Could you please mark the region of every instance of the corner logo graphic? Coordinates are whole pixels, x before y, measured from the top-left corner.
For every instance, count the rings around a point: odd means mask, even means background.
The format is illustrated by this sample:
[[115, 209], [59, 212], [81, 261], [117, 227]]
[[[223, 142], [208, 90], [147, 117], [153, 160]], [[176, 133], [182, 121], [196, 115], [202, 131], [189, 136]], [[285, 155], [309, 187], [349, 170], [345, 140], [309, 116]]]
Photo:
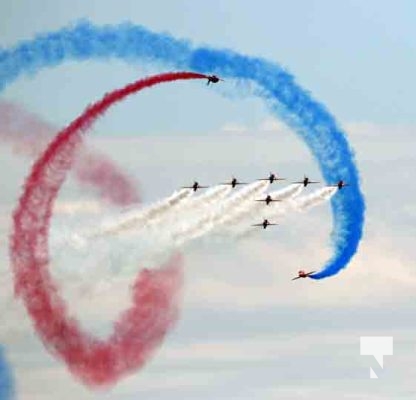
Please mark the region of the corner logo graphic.
[[[384, 336], [364, 336], [360, 338], [360, 355], [372, 355], [377, 361], [381, 368], [383, 368], [383, 356], [388, 355], [393, 355], [393, 337]], [[372, 368], [370, 366], [370, 379], [378, 379], [378, 377]]]

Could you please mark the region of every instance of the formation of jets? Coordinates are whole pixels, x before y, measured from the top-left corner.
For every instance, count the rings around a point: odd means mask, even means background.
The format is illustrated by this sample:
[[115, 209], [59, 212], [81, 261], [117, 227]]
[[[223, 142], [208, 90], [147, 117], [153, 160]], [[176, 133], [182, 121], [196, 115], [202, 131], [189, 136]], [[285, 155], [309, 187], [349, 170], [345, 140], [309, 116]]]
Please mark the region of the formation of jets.
[[[285, 179], [277, 176], [277, 175], [271, 172], [267, 178], [258, 179], [258, 181], [268, 181], [271, 185], [276, 181], [286, 180]], [[292, 279], [292, 281], [297, 280], [301, 278], [305, 278], [309, 277], [317, 272], [315, 271], [306, 272], [303, 270], [299, 270], [297, 276]], [[301, 181], [296, 181], [291, 183], [302, 184], [305, 188], [310, 184], [314, 184], [321, 183], [318, 181], [312, 181], [305, 175]], [[231, 181], [222, 183], [220, 184], [225, 185], [230, 185], [233, 189], [238, 185], [244, 185], [248, 183], [238, 181], [238, 178], [232, 177]], [[265, 229], [269, 226], [279, 225], [276, 223], [271, 223], [268, 219], [264, 219], [261, 223], [254, 224], [251, 226], [257, 227], [261, 227]], [[271, 202], [279, 202], [283, 200], [277, 199], [273, 199], [269, 194], [263, 199], [257, 199], [254, 201], [263, 202], [268, 206]], [[191, 189], [195, 192], [199, 189], [207, 188], [209, 186], [201, 186], [196, 180], [192, 186], [186, 186], [181, 188]], [[215, 75], [207, 76], [207, 86], [211, 83], [216, 83], [224, 80]], [[332, 187], [336, 187], [340, 190], [345, 187], [350, 185], [342, 180], [340, 180], [335, 184], [328, 186]]]
[[[270, 173], [269, 177], [265, 178], [258, 179], [258, 181], [267, 181], [271, 184], [277, 181], [285, 180], [285, 178], [278, 177], [277, 174]], [[226, 182], [222, 182], [221, 185], [229, 185], [233, 188], [239, 185], [246, 185], [248, 182], [240, 182], [236, 177], [232, 177], [230, 181]], [[257, 199], [254, 201], [260, 202], [264, 202], [267, 206], [273, 202], [279, 202], [283, 200], [279, 199], [275, 199], [270, 196], [272, 195], [268, 195], [262, 199]], [[273, 223], [265, 218], [262, 222], [251, 225], [254, 227], [261, 227], [265, 229], [269, 226], [275, 226], [279, 224]], [[305, 278], [309, 277], [315, 273], [316, 271], [305, 272], [304, 270], [299, 270], [297, 276], [291, 280], [296, 280], [301, 278]], [[301, 184], [306, 187], [310, 184], [315, 184], [320, 182], [316, 181], [311, 181], [305, 174], [303, 180], [291, 182], [297, 184]], [[199, 189], [207, 188], [209, 186], [202, 186], [195, 180], [192, 186], [185, 186], [181, 188], [187, 189], [191, 189], [195, 192]], [[350, 185], [342, 180], [340, 180], [335, 184], [329, 185], [329, 187], [335, 187], [339, 190]], [[217, 82], [217, 77], [212, 76], [208, 83], [211, 82]]]

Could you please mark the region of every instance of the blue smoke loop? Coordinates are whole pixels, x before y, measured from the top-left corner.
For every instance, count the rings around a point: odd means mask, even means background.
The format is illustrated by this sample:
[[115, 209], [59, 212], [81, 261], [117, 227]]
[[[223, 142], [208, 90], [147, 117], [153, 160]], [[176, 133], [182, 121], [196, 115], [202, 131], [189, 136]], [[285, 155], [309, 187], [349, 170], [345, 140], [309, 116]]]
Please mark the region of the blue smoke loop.
[[4, 351], [0, 345], [0, 400], [11, 400], [14, 396], [14, 384], [11, 370], [5, 358]]
[[326, 182], [335, 184], [340, 178], [352, 185], [332, 198], [331, 203], [334, 222], [332, 237], [334, 253], [319, 272], [310, 277], [314, 279], [322, 279], [336, 274], [346, 266], [357, 250], [363, 231], [365, 205], [363, 195], [360, 189], [360, 180], [353, 153], [342, 130], [324, 106], [313, 99], [310, 94], [299, 86], [292, 75], [286, 71], [278, 64], [259, 58], [250, 57], [227, 50], [218, 50], [206, 47], [194, 48], [188, 41], [176, 39], [167, 34], [154, 33], [143, 27], [127, 23], [114, 26], [96, 26], [88, 22], [82, 22], [54, 32], [40, 35], [31, 40], [20, 43], [14, 47], [0, 52], [0, 91], [22, 75], [35, 73], [46, 67], [53, 67], [70, 60], [80, 61], [94, 59], [119, 59], [129, 62], [149, 62], [171, 68], [188, 69], [198, 72], [216, 74], [226, 79], [234, 78], [251, 82], [253, 87], [252, 94], [263, 99], [271, 111], [288, 124], [306, 143], [319, 165], [322, 174]]

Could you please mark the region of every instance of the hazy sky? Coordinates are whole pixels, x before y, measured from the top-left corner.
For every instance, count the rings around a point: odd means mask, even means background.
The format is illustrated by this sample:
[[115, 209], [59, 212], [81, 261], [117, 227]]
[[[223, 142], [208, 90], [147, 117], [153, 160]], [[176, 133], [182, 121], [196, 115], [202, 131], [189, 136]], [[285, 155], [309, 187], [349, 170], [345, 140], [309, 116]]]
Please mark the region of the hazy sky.
[[[261, 1], [251, 2], [227, 1], [42, 1], [42, 6], [30, 0], [0, 2], [0, 47], [8, 47], [39, 32], [56, 29], [84, 17], [96, 23], [118, 23], [126, 20], [204, 44], [227, 48], [279, 62], [293, 72], [298, 82], [329, 108], [347, 132], [357, 155], [368, 210], [365, 237], [357, 255], [341, 275], [321, 282], [289, 281], [300, 266], [319, 266], [327, 258], [331, 219], [328, 205], [283, 221], [277, 232], [266, 232], [240, 242], [202, 243], [186, 249], [186, 283], [180, 323], [145, 369], [127, 378], [109, 392], [91, 392], [80, 384], [44, 348], [36, 337], [21, 305], [11, 301], [12, 286], [6, 245], [9, 216], [31, 162], [13, 153], [11, 145], [3, 143], [0, 151], [1, 179], [0, 256], [3, 288], [0, 306], [6, 317], [0, 335], [14, 374], [18, 399], [278, 399], [413, 399], [416, 391], [414, 296], [416, 285], [414, 237], [416, 233], [415, 189], [410, 183], [416, 166], [414, 152], [416, 125], [413, 96], [416, 65], [415, 1]], [[235, 173], [243, 179], [255, 179], [275, 169], [292, 180], [306, 172], [319, 179], [318, 169], [300, 140], [271, 117], [259, 101], [223, 98], [219, 86], [208, 87], [193, 82], [182, 87], [180, 93], [172, 86], [136, 96], [110, 112], [95, 128], [92, 144], [116, 160], [139, 183], [146, 202], [171, 194], [175, 188], [198, 178], [204, 183], [220, 182]], [[15, 82], [2, 95], [2, 99], [12, 100], [59, 127], [68, 122], [103, 93], [153, 71], [151, 66], [133, 66], [114, 61], [106, 63], [100, 62], [70, 63]], [[103, 272], [101, 279], [108, 284], [97, 287], [86, 281], [89, 295], [68, 297], [82, 320], [94, 332], [106, 327], [128, 303], [128, 288], [134, 273], [114, 277]], [[365, 335], [394, 335], [394, 355], [385, 358], [385, 369], [378, 381], [368, 379], [369, 366], [377, 367], [371, 358], [359, 356], [359, 337]], [[81, 196], [94, 199], [93, 193], [84, 194], [72, 181], [60, 199], [71, 203]]]

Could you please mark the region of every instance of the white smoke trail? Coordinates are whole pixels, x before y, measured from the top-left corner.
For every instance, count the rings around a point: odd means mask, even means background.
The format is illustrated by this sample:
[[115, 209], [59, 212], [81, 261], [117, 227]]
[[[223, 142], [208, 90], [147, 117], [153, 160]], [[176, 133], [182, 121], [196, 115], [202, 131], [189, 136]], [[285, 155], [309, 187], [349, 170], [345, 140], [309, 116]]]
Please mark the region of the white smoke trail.
[[[277, 214], [278, 216], [286, 207], [286, 201], [299, 195], [304, 188], [303, 185], [298, 184], [294, 184], [263, 195], [263, 199], [268, 194], [274, 199], [283, 201], [279, 202], [272, 202], [268, 205], [264, 202], [253, 201], [250, 206], [248, 206], [244, 213], [238, 215], [233, 219], [228, 222], [227, 226], [222, 226], [220, 233], [230, 234], [243, 233], [250, 227], [254, 217], [262, 221], [265, 218], [273, 217]], [[255, 200], [260, 200], [260, 198], [256, 198]]]
[[[306, 211], [330, 199], [337, 190], [333, 188], [322, 188], [307, 196], [297, 197], [303, 189], [303, 185], [293, 185], [269, 193], [274, 198], [284, 199], [284, 201], [267, 206], [253, 201], [262, 197], [269, 186], [269, 182], [262, 181], [251, 184], [237, 191], [228, 186], [214, 187], [197, 196], [188, 197], [178, 202], [174, 201], [172, 209], [158, 208], [156, 203], [147, 210], [159, 210], [160, 212], [145, 214], [153, 217], [143, 225], [136, 223], [131, 229], [125, 230], [121, 229], [115, 234], [98, 236], [77, 250], [74, 245], [70, 251], [61, 250], [55, 253], [57, 264], [70, 261], [72, 265], [82, 265], [82, 268], [75, 268], [65, 272], [66, 276], [65, 281], [82, 274], [87, 281], [89, 276], [94, 277], [99, 271], [101, 276], [115, 276], [123, 272], [131, 273], [137, 269], [139, 265], [155, 265], [174, 248], [180, 248], [189, 243], [206, 235], [214, 233], [224, 233], [230, 236], [233, 240], [253, 234], [258, 231], [251, 227], [251, 220], [267, 217], [272, 222], [280, 222], [273, 219], [291, 212]], [[264, 216], [259, 214], [258, 210], [263, 208], [269, 213]], [[135, 220], [139, 221], [140, 214], [136, 211]], [[167, 198], [157, 204], [168, 204]]]
[[[286, 215], [291, 212], [303, 212], [320, 205], [330, 200], [331, 197], [337, 192], [337, 188], [331, 187], [324, 187], [314, 191], [309, 195], [300, 197], [294, 196], [281, 203], [279, 202], [277, 207], [271, 208], [267, 215], [271, 222], [275, 222]], [[251, 218], [244, 226], [234, 230], [236, 236], [240, 237], [248, 237], [253, 232], [250, 225], [250, 221], [256, 216], [251, 215]], [[300, 185], [302, 190], [304, 188]]]
[[178, 247], [189, 241], [202, 236], [219, 225], [229, 223], [245, 213], [247, 209], [252, 207], [255, 199], [264, 193], [269, 185], [268, 181], [257, 181], [243, 188], [228, 196], [234, 189], [228, 185], [215, 186], [198, 196], [188, 197], [190, 190], [177, 192], [168, 198], [146, 209], [133, 212], [130, 216], [124, 217], [123, 220], [103, 227], [92, 233], [71, 235], [71, 242], [74, 248], [81, 248], [87, 246], [87, 240], [103, 238], [110, 235], [117, 236], [121, 234], [130, 236], [130, 242], [138, 238], [139, 233], [147, 238], [143, 241], [148, 245], [152, 242], [158, 242], [157, 248], [168, 247]]
[[162, 217], [169, 218], [169, 215], [172, 211], [177, 219], [184, 211], [188, 214], [195, 209], [206, 208], [214, 201], [226, 196], [230, 192], [230, 187], [217, 186], [197, 196], [193, 196], [193, 189], [183, 189], [173, 193], [172, 195], [165, 199], [160, 201], [155, 204], [143, 209], [136, 208], [115, 221], [114, 220], [109, 223], [105, 223], [101, 228], [93, 232], [88, 233], [81, 236], [82, 239], [86, 240], [109, 235], [118, 235], [127, 231], [135, 231], [145, 229], [150, 225], [159, 223]]
[[289, 198], [293, 198], [297, 196], [303, 191], [304, 187], [302, 184], [292, 184], [282, 189], [274, 191], [269, 193], [270, 196], [274, 199], [284, 200]]
[[[144, 208], [135, 208], [130, 210], [121, 216], [112, 217], [110, 221], [102, 222], [98, 229], [91, 230], [78, 233], [66, 234], [64, 241], [68, 241], [73, 247], [78, 248], [85, 247], [90, 240], [106, 236], [116, 235], [129, 230], [133, 231], [139, 228], [143, 228], [154, 220], [159, 218], [172, 210], [193, 194], [192, 190], [186, 189], [180, 189], [168, 197], [159, 201], [154, 204]], [[63, 244], [58, 242], [58, 246]]]
[[208, 208], [204, 214], [195, 218], [179, 220], [179, 228], [173, 227], [170, 232], [170, 236], [172, 243], [175, 247], [182, 245], [191, 240], [195, 239], [204, 235], [219, 225], [223, 224], [239, 215], [245, 213], [246, 207], [250, 206], [254, 199], [265, 191], [270, 184], [265, 181], [260, 181], [251, 184], [235, 193], [231, 196], [219, 202], [213, 202], [211, 208]]
[[[265, 193], [262, 198], [265, 198], [267, 194], [271, 196], [271, 198], [277, 200], [281, 200], [282, 202], [272, 202], [268, 205], [264, 202], [254, 201], [247, 207], [244, 213], [237, 215], [236, 220], [229, 221], [230, 225], [247, 222], [245, 219], [249, 218], [254, 215], [259, 215], [262, 210], [268, 215], [271, 210], [282, 207], [282, 203], [283, 201], [297, 196], [301, 193], [303, 189], [303, 185], [297, 184], [293, 184], [282, 189], [274, 191], [269, 193]], [[259, 197], [254, 200], [261, 200]]]
[[232, 189], [230, 185], [219, 185], [209, 189], [200, 195], [191, 197], [178, 208], [174, 210], [174, 213], [169, 214], [171, 224], [176, 220], [181, 219], [191, 219], [194, 212], [199, 214], [208, 208], [212, 206], [221, 201], [229, 195]]
[[315, 191], [309, 195], [300, 197], [290, 202], [291, 207], [296, 211], [306, 211], [321, 204], [326, 202], [331, 199], [332, 196], [339, 190], [335, 187], [325, 187]]
[[[150, 255], [163, 252], [174, 247], [180, 247], [217, 229], [232, 236], [241, 236], [252, 230], [251, 220], [267, 218], [273, 223], [276, 217], [281, 217], [290, 212], [305, 211], [326, 201], [336, 192], [336, 188], [322, 188], [307, 196], [298, 197], [303, 189], [303, 185], [293, 185], [268, 193], [275, 199], [284, 201], [268, 205], [254, 201], [264, 195], [270, 183], [266, 181], [258, 181], [230, 194], [234, 189], [229, 186], [216, 186], [197, 196], [189, 197], [191, 190], [180, 191], [146, 209], [136, 211], [126, 219], [111, 226], [100, 229], [97, 233], [81, 236], [81, 238], [98, 239], [111, 235], [116, 243], [126, 250], [126, 245], [135, 254], [148, 251]], [[265, 210], [264, 215], [260, 215], [260, 210]], [[80, 247], [86, 245], [81, 240]], [[125, 245], [121, 244], [124, 239]], [[119, 237], [123, 233], [123, 238]]]

